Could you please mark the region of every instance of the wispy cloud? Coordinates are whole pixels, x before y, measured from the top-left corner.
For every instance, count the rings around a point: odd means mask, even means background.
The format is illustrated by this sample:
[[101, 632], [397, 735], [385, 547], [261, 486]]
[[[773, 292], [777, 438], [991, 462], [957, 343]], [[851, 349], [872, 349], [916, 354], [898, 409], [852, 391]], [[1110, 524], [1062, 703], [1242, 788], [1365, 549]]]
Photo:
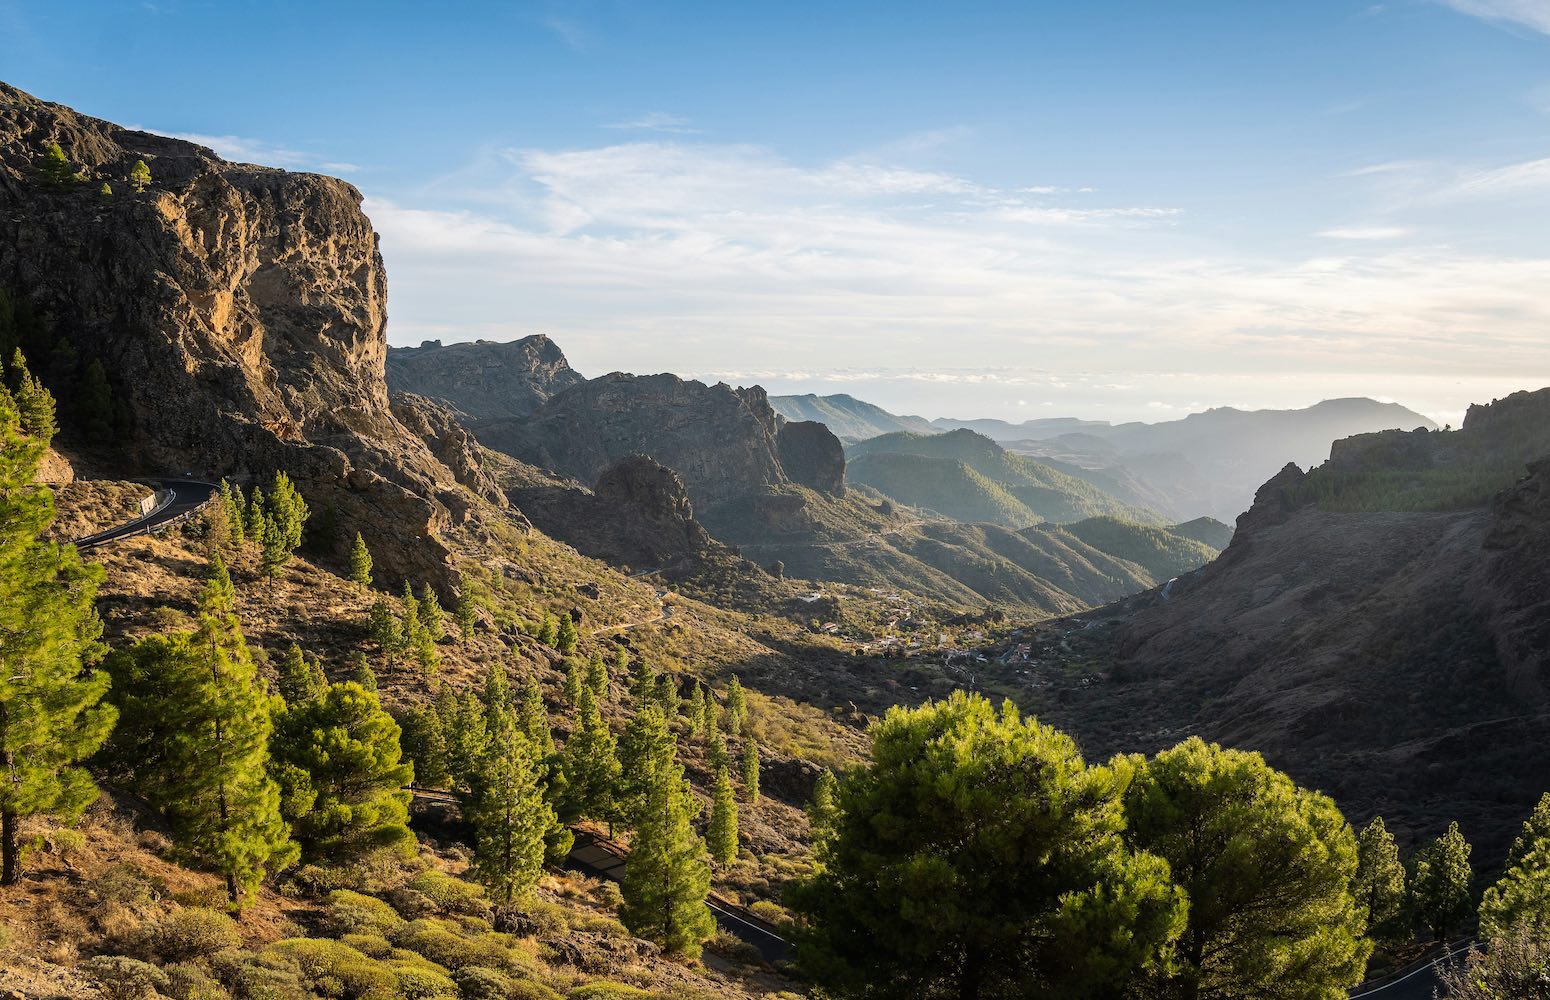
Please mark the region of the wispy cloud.
[[1542, 33], [1550, 34], [1550, 0], [1439, 0], [1444, 4], [1462, 13], [1496, 22], [1523, 26]]
[[1466, 171], [1457, 182], [1444, 190], [1443, 194], [1450, 196], [1489, 196], [1508, 195], [1535, 190], [1550, 190], [1550, 157], [1498, 167]]
[[232, 135], [218, 135], [162, 130], [139, 125], [129, 126], [137, 130], [195, 143], [209, 148], [222, 158], [230, 161], [299, 170], [319, 170], [332, 173], [358, 173], [364, 168], [354, 163], [331, 160], [318, 154], [255, 138]]
[[604, 124], [603, 128], [622, 130], [636, 130], [684, 134], [702, 131], [691, 126], [689, 119], [682, 116], [658, 111], [652, 111], [624, 121]]
[[542, 23], [559, 37], [568, 47], [579, 52], [587, 50], [589, 39], [588, 34], [580, 24], [573, 20], [557, 16], [545, 17]]
[[1408, 227], [1377, 225], [1362, 226], [1358, 225], [1329, 228], [1314, 234], [1321, 237], [1333, 239], [1359, 241], [1381, 241], [1401, 239], [1412, 234], [1412, 230]]

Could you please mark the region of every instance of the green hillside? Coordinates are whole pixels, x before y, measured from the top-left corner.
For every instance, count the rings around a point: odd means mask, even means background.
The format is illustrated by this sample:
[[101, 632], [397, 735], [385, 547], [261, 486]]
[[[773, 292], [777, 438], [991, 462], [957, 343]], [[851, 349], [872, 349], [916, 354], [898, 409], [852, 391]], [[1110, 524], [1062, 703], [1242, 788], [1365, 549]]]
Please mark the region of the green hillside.
[[847, 477], [850, 481], [871, 486], [900, 503], [929, 509], [964, 522], [988, 522], [1020, 529], [1038, 523], [1042, 518], [1004, 488], [964, 463], [954, 459], [890, 453], [860, 455], [847, 464]]
[[1208, 516], [1203, 516], [1190, 521], [1168, 527], [1169, 532], [1185, 538], [1192, 539], [1218, 551], [1226, 548], [1234, 535], [1234, 527]]
[[1219, 551], [1203, 543], [1174, 533], [1167, 529], [1137, 523], [1107, 516], [1101, 516], [1058, 526], [1042, 525], [1035, 529], [1057, 534], [1069, 535], [1106, 554], [1135, 564], [1145, 570], [1155, 584], [1192, 570], [1212, 560]]
[[[1100, 515], [1114, 515], [1146, 523], [1160, 523], [1154, 512], [1130, 506], [1088, 482], [1027, 457], [1008, 452], [989, 438], [964, 428], [943, 434], [929, 435], [901, 432], [883, 435], [849, 446], [847, 456], [852, 463], [866, 456], [887, 454], [951, 460], [964, 464], [1017, 499], [1039, 518], [1059, 523], [1074, 521]], [[893, 475], [901, 474], [903, 463], [895, 463]], [[922, 467], [916, 475], [929, 475]]]

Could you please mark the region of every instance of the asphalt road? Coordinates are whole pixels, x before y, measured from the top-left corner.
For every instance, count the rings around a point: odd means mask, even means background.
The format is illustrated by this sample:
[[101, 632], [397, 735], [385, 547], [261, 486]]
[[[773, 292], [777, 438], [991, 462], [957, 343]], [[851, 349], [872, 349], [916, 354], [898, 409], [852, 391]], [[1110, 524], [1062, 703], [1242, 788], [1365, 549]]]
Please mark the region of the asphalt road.
[[1396, 976], [1376, 985], [1363, 985], [1350, 991], [1351, 1000], [1362, 1000], [1369, 997], [1375, 1000], [1431, 1000], [1439, 994], [1441, 984], [1436, 972], [1436, 963], [1439, 959], [1446, 962], [1459, 959], [1468, 952], [1472, 942], [1464, 941], [1449, 946], [1445, 954], [1431, 956], [1413, 965]]
[[158, 505], [148, 514], [125, 523], [78, 540], [75, 544], [78, 549], [84, 550], [123, 538], [143, 533], [156, 527], [176, 520], [206, 503], [219, 488], [217, 484], [185, 479], [158, 479], [150, 481], [161, 496]]

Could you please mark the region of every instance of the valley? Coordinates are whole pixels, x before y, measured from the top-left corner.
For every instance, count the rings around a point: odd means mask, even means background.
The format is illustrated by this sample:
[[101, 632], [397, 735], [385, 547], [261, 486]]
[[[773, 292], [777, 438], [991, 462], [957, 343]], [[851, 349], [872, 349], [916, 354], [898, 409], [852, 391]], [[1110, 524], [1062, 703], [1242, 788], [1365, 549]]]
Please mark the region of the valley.
[[[0, 85], [0, 775], [0, 989], [12, 996], [117, 1000], [635, 1000], [824, 996], [1261, 996], [1285, 979], [1327, 998], [1467, 927], [1490, 939], [1531, 909], [1550, 779], [1550, 388], [1473, 405], [1457, 430], [1372, 399], [1333, 399], [1299, 410], [1214, 409], [1158, 424], [900, 417], [850, 395], [792, 395], [662, 373], [582, 375], [549, 335], [389, 347], [387, 270], [360, 190], [334, 177], [229, 161], [204, 145], [112, 124]], [[716, 927], [706, 900], [781, 937], [775, 951]]]

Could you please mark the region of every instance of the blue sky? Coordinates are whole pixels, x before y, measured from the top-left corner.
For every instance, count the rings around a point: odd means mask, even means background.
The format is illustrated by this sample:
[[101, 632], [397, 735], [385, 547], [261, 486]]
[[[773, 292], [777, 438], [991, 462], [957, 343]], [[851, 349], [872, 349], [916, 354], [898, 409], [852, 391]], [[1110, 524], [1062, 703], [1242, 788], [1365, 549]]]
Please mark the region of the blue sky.
[[924, 414], [1162, 419], [1208, 405], [1301, 405], [1334, 395], [1375, 394], [1454, 421], [1468, 402], [1550, 382], [1550, 0], [1248, 3], [268, 3], [0, 2], [0, 77], [37, 95], [124, 124], [197, 138], [231, 158], [343, 175], [360, 187], [384, 244], [393, 343], [552, 334], [583, 372], [668, 370], [792, 391], [843, 391]]

